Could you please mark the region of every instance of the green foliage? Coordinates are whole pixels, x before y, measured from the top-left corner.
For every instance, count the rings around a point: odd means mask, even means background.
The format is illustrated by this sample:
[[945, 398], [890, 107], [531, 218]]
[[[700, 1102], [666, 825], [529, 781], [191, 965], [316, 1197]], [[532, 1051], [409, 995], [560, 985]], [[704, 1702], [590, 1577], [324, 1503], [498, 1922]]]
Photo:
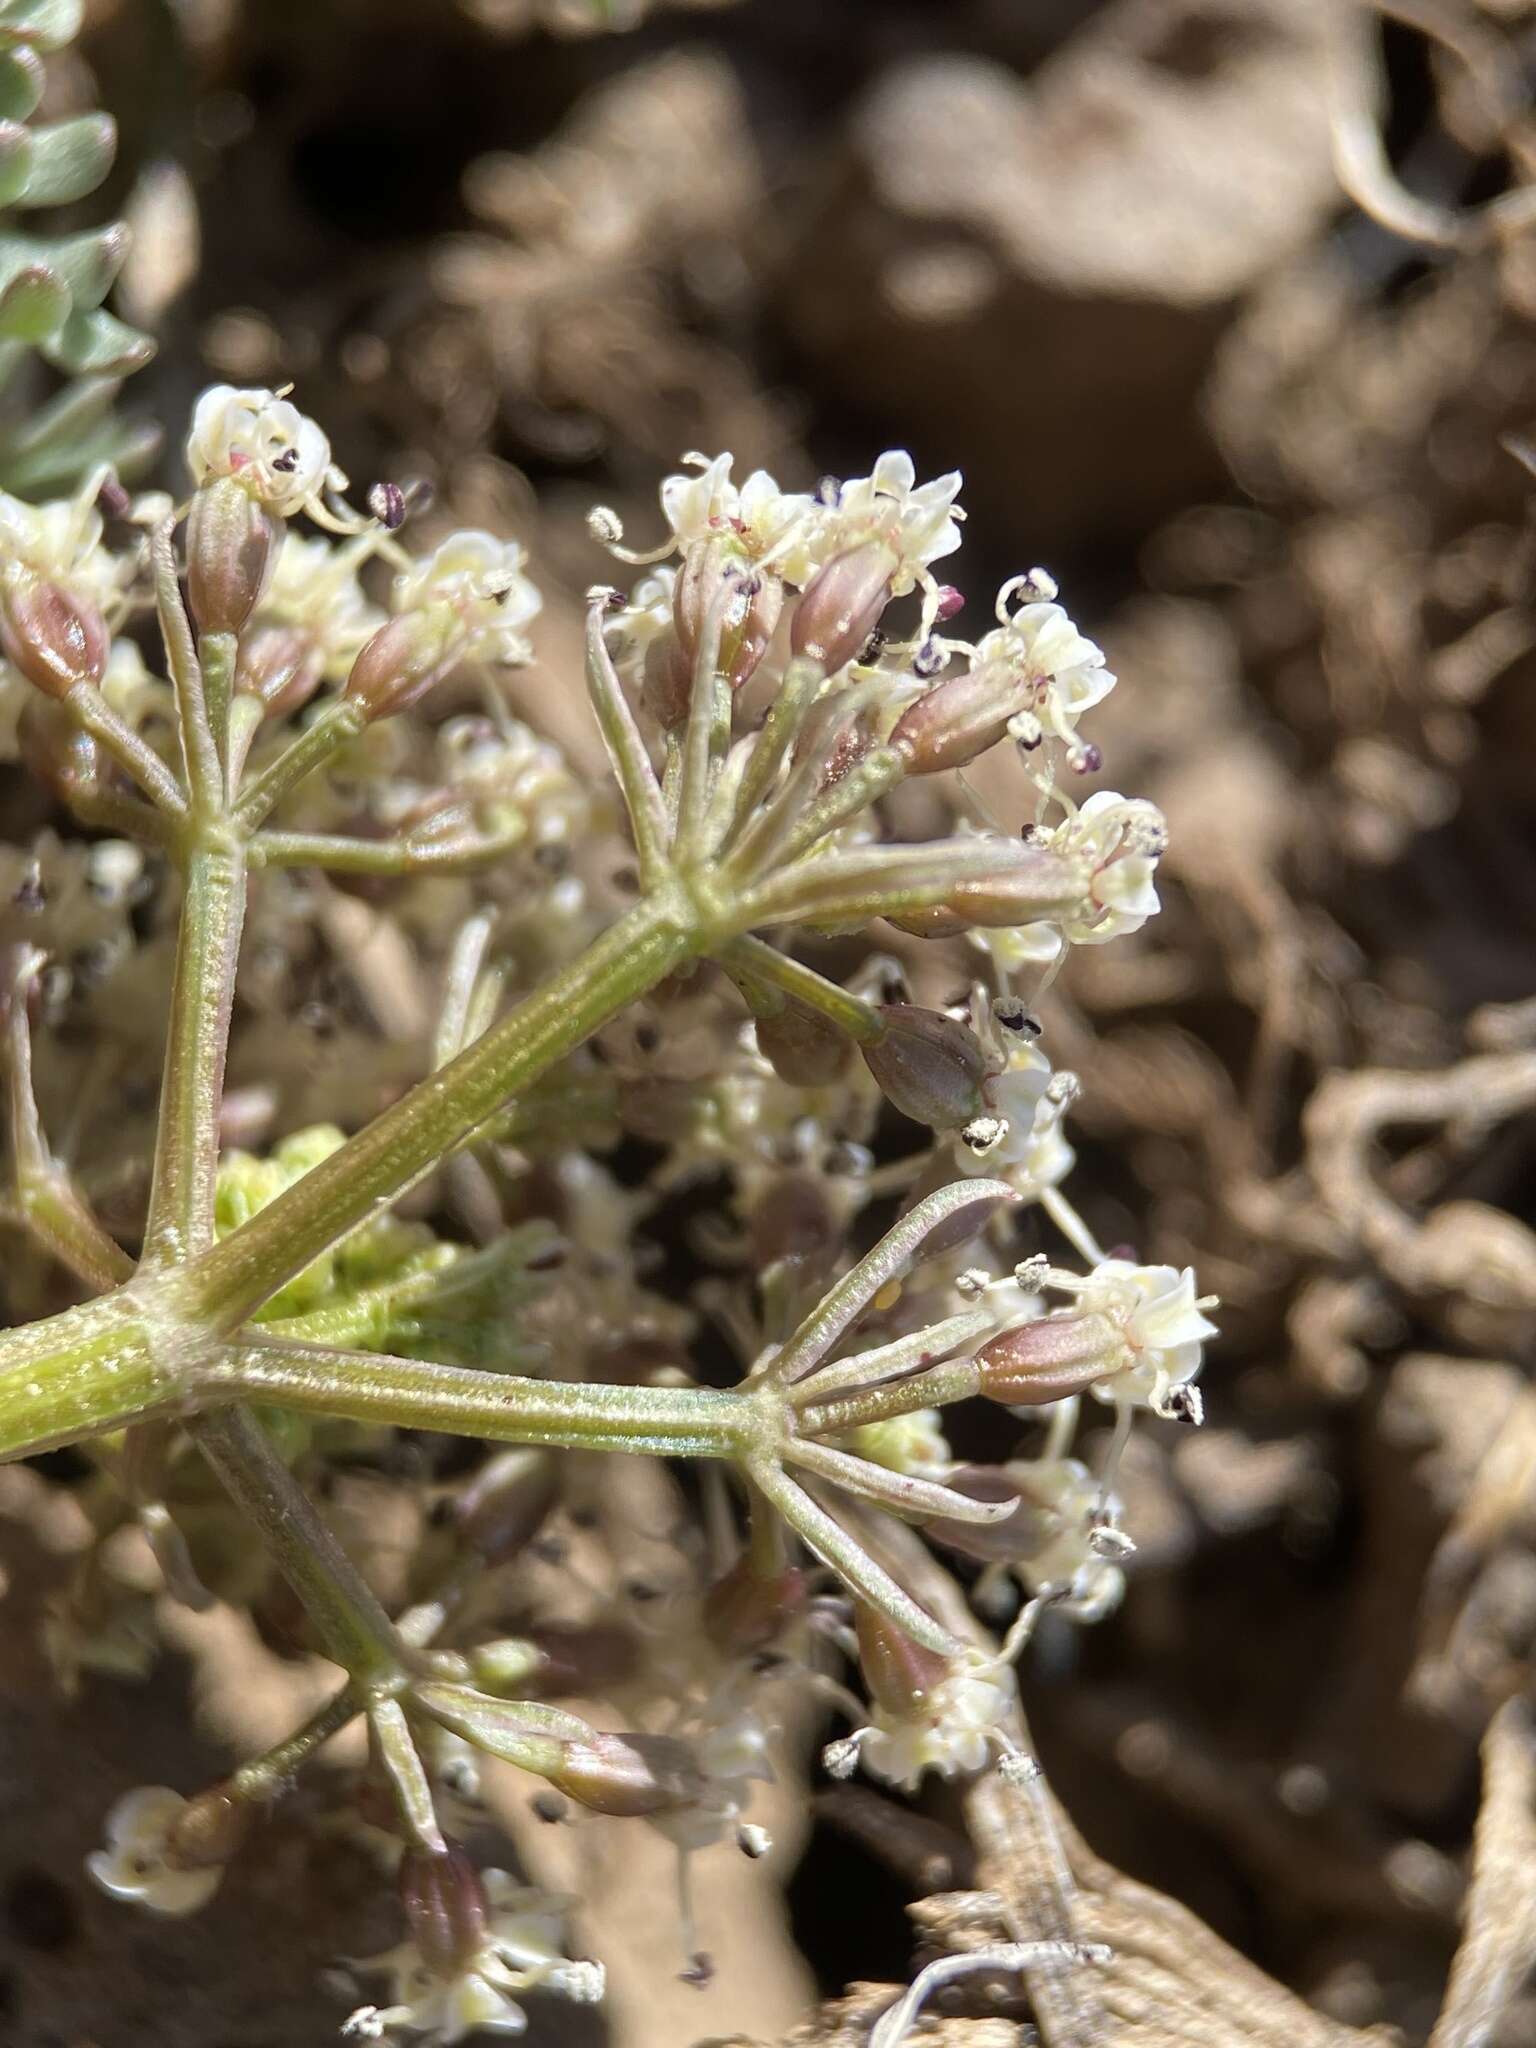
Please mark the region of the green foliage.
[[[70, 233], [24, 231], [15, 217], [74, 203], [97, 188], [113, 163], [116, 125], [104, 112], [34, 125], [44, 86], [44, 57], [74, 39], [83, 15], [79, 0], [0, 0], [0, 387], [12, 416], [0, 423], [0, 487], [33, 498], [66, 488], [98, 462], [129, 468], [153, 446], [153, 435], [118, 421], [113, 408], [122, 377], [149, 361], [154, 343], [107, 311], [104, 302], [127, 254], [128, 234], [122, 223]], [[37, 361], [69, 380], [46, 403], [33, 403]]]

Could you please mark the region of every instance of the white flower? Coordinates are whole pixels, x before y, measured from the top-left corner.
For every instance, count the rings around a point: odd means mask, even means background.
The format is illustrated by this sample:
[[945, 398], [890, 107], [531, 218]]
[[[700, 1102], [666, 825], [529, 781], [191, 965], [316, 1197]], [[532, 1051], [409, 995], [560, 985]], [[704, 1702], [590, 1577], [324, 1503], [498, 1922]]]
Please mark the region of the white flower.
[[6, 572], [29, 571], [110, 614], [133, 573], [133, 559], [111, 555], [102, 545], [103, 521], [97, 500], [107, 473], [100, 469], [84, 480], [75, 497], [33, 505], [0, 492], [0, 564]]
[[521, 629], [542, 610], [542, 596], [523, 570], [526, 554], [519, 542], [500, 540], [486, 531], [468, 529], [451, 534], [433, 551], [395, 579], [391, 599], [392, 609], [398, 614], [447, 603], [457, 614], [471, 638], [463, 656], [511, 664], [525, 662], [531, 653]]
[[366, 599], [357, 579], [357, 568], [373, 547], [371, 535], [346, 547], [289, 533], [283, 539], [270, 586], [262, 598], [255, 624], [297, 627], [310, 634], [323, 655], [325, 677], [342, 682], [365, 641], [385, 622], [385, 614]]
[[484, 1940], [473, 1954], [446, 1977], [433, 1970], [412, 1940], [356, 1965], [361, 1969], [386, 1973], [390, 1979], [392, 2003], [388, 2007], [364, 2006], [352, 2015], [342, 2031], [351, 2038], [379, 2040], [395, 2032], [415, 2036], [425, 2044], [454, 2044], [477, 2032], [512, 2035], [526, 2031], [526, 2014], [513, 1995], [540, 1986], [583, 2004], [599, 2002], [605, 1989], [600, 1965], [568, 1960], [563, 1953], [564, 1923], [570, 1899], [519, 1885], [504, 1871], [488, 1869], [480, 1873], [490, 1910]]
[[[1108, 697], [1118, 679], [1107, 667], [1102, 649], [1080, 633], [1062, 606], [1052, 601], [1028, 602], [1006, 615], [1007, 586], [998, 607], [1006, 622], [979, 641], [973, 659], [977, 666], [999, 660], [1035, 679], [1034, 704], [1014, 721], [1014, 736], [1032, 745], [1047, 733], [1071, 745], [1076, 743], [1076, 719]], [[1037, 570], [1027, 579], [1029, 587], [1055, 590], [1049, 579]]]
[[1031, 1595], [1049, 1593], [1059, 1596], [1061, 1609], [1079, 1621], [1097, 1621], [1117, 1605], [1124, 1592], [1124, 1576], [1118, 1567], [1096, 1554], [1090, 1539], [1095, 1524], [1113, 1519], [1118, 1503], [1102, 1498], [1100, 1484], [1080, 1461], [1061, 1457], [1012, 1468], [1027, 1501], [1045, 1511], [1047, 1525], [1042, 1546], [1016, 1567]]
[[608, 621], [605, 631], [609, 647], [616, 660], [627, 661], [642, 659], [653, 642], [672, 627], [677, 568], [663, 564], [651, 570], [634, 588], [628, 604]]
[[773, 1731], [756, 1707], [743, 1703], [740, 1678], [729, 1678], [701, 1708], [699, 1731], [693, 1737], [695, 1761], [704, 1779], [704, 1789], [692, 1805], [650, 1816], [650, 1825], [688, 1854], [713, 1844], [734, 1827], [750, 1802], [754, 1781], [772, 1782], [774, 1774], [769, 1755]]
[[205, 1905], [217, 1888], [223, 1872], [222, 1865], [190, 1870], [173, 1868], [166, 1858], [171, 1831], [190, 1803], [168, 1786], [149, 1786], [132, 1790], [115, 1804], [106, 1819], [107, 1848], [93, 1852], [85, 1861], [89, 1874], [110, 1896], [143, 1904], [152, 1911], [175, 1916], [190, 1914]]
[[1130, 1352], [1129, 1362], [1092, 1387], [1096, 1399], [1150, 1408], [1154, 1413], [1173, 1413], [1179, 1405], [1171, 1399], [1171, 1390], [1189, 1384], [1200, 1370], [1204, 1341], [1218, 1333], [1202, 1311], [1213, 1302], [1197, 1297], [1194, 1270], [1108, 1259], [1100, 1262], [1077, 1292], [1076, 1308], [1081, 1312], [1104, 1314], [1116, 1323]]
[[754, 471], [739, 489], [730, 479], [734, 458], [728, 453], [707, 461], [701, 457], [684, 457], [685, 462], [699, 464], [695, 474], [671, 474], [661, 485], [661, 506], [678, 544], [683, 548], [716, 535], [734, 532], [749, 560], [757, 561], [773, 551], [773, 566], [788, 582], [803, 583], [813, 565], [799, 537], [817, 504], [810, 495], [784, 492], [766, 471]]
[[893, 595], [904, 595], [920, 580], [922, 571], [960, 547], [959, 523], [965, 515], [955, 502], [963, 481], [957, 470], [918, 487], [913, 459], [906, 450], [890, 450], [880, 456], [870, 475], [842, 485], [835, 510], [826, 524], [834, 544], [820, 546], [821, 559], [872, 539], [885, 540], [898, 556], [899, 566], [893, 578]]
[[288, 400], [268, 390], [216, 385], [205, 390], [197, 400], [185, 455], [195, 483], [200, 486], [219, 477], [234, 476], [272, 513], [284, 517], [319, 504], [322, 488], [344, 489], [346, 479], [332, 467], [329, 443], [320, 428]]
[[1155, 886], [1156, 864], [1166, 845], [1166, 823], [1156, 806], [1142, 799], [1125, 799], [1115, 792], [1101, 791], [1088, 798], [1076, 815], [1049, 836], [1052, 849], [1084, 860], [1093, 876], [1081, 908], [1062, 924], [1063, 936], [1073, 944], [1099, 944], [1141, 928], [1160, 908]]
[[870, 1774], [908, 1791], [915, 1789], [924, 1773], [931, 1769], [944, 1778], [977, 1772], [987, 1763], [994, 1736], [1014, 1704], [1011, 1672], [984, 1673], [962, 1667], [953, 1670], [924, 1700], [919, 1714], [899, 1717], [876, 1705], [869, 1728], [860, 1734], [860, 1755]]
[[978, 1152], [956, 1134], [949, 1142], [958, 1171], [971, 1176], [995, 1176], [1008, 1180], [1022, 1194], [1058, 1185], [1071, 1169], [1075, 1156], [1063, 1133], [1063, 1103], [1048, 1093], [1054, 1075], [1049, 1060], [1027, 1037], [984, 1028], [984, 1041], [999, 1048], [1007, 1064], [983, 1084], [983, 1095], [992, 1114], [1007, 1126], [999, 1139]]

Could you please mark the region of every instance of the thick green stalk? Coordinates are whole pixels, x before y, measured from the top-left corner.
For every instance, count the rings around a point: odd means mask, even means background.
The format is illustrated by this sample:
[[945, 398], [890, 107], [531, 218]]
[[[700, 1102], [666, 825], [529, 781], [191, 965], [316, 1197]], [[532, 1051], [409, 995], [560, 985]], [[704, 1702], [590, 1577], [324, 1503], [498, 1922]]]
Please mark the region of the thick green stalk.
[[698, 950], [698, 920], [681, 890], [659, 892], [614, 923], [593, 945], [445, 1067], [430, 1074], [350, 1141], [192, 1265], [176, 1283], [179, 1305], [186, 1314], [231, 1332], [313, 1259], [456, 1149], [523, 1088]]
[[733, 1456], [754, 1428], [754, 1406], [737, 1393], [707, 1389], [610, 1385], [531, 1379], [378, 1354], [258, 1340], [225, 1348], [201, 1379], [200, 1390], [238, 1394], [289, 1409], [354, 1420], [484, 1437], [488, 1440], [681, 1456]]
[[187, 1380], [184, 1350], [170, 1337], [154, 1342], [129, 1288], [5, 1334], [0, 1379], [0, 1460], [34, 1454], [137, 1421], [175, 1412], [185, 1405]]
[[218, 1122], [246, 888], [244, 850], [232, 833], [205, 827], [188, 853], [157, 1134], [156, 1153], [145, 1243], [145, 1261], [151, 1267], [179, 1262], [211, 1246], [218, 1158]]

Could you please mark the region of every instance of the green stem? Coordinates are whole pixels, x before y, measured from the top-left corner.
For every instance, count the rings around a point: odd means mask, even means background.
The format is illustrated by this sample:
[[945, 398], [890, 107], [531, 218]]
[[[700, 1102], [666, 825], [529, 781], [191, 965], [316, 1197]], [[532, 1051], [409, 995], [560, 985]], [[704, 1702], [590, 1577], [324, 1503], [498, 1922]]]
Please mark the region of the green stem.
[[107, 751], [152, 802], [171, 817], [185, 817], [187, 802], [173, 772], [153, 749], [106, 703], [99, 690], [83, 683], [75, 685], [66, 698], [64, 705], [79, 727]]
[[300, 1412], [513, 1442], [682, 1456], [733, 1456], [753, 1429], [752, 1405], [731, 1391], [538, 1380], [379, 1354], [259, 1340], [226, 1347], [202, 1377], [199, 1392], [234, 1393]]
[[234, 1797], [248, 1801], [275, 1802], [286, 1791], [298, 1771], [320, 1748], [354, 1719], [363, 1706], [356, 1688], [349, 1683], [330, 1697], [299, 1729], [269, 1750], [236, 1769], [225, 1782], [225, 1789]]
[[820, 1013], [859, 1044], [873, 1044], [884, 1036], [887, 1028], [877, 1008], [855, 996], [812, 969], [761, 940], [748, 936], [738, 939], [720, 953], [720, 964], [729, 972], [739, 971], [745, 979], [762, 981], [801, 1004]]
[[246, 887], [244, 852], [236, 840], [205, 833], [189, 852], [174, 974], [171, 1017], [165, 1059], [144, 1257], [152, 1266], [179, 1263], [212, 1245], [218, 1156], [218, 1123]]
[[131, 1423], [176, 1411], [186, 1404], [186, 1378], [178, 1346], [154, 1342], [129, 1289], [6, 1333], [0, 1383], [0, 1459], [32, 1455]]
[[504, 854], [520, 842], [526, 829], [520, 825], [504, 835], [480, 835], [433, 845], [429, 840], [417, 846], [400, 839], [374, 840], [338, 835], [277, 831], [262, 831], [250, 844], [252, 867], [314, 866], [333, 872], [393, 877], [429, 873], [459, 873], [473, 870]]
[[244, 832], [254, 831], [281, 799], [349, 741], [356, 738], [367, 722], [365, 713], [353, 700], [343, 697], [326, 704], [281, 753], [256, 776], [242, 793], [235, 814], [235, 822]]
[[401, 1680], [400, 1644], [386, 1612], [284, 1465], [261, 1424], [246, 1410], [238, 1407], [198, 1419], [197, 1441], [233, 1500], [259, 1530], [266, 1545], [319, 1632], [329, 1654], [361, 1683], [386, 1690]]
[[237, 649], [236, 637], [228, 632], [202, 635], [199, 645], [199, 656], [204, 684], [204, 697], [215, 746], [221, 763], [226, 768], [223, 779], [227, 789], [228, 775], [230, 714]]
[[154, 531], [151, 546], [158, 620], [173, 681], [187, 784], [194, 811], [210, 816], [219, 809], [222, 792], [222, 770], [209, 719], [203, 678], [180, 589], [173, 542], [174, 522], [168, 519]]
[[680, 891], [666, 889], [619, 919], [586, 950], [445, 1067], [429, 1075], [340, 1149], [199, 1259], [177, 1283], [185, 1312], [231, 1332], [318, 1255], [462, 1145], [518, 1092], [629, 1004], [646, 993], [701, 946], [697, 915]]

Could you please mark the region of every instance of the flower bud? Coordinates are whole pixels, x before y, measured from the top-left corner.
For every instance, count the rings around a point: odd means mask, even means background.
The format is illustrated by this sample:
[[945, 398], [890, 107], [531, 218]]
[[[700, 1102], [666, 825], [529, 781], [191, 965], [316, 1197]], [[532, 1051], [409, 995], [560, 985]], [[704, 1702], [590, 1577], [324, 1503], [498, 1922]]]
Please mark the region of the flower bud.
[[324, 670], [324, 651], [310, 632], [299, 626], [271, 625], [260, 627], [242, 638], [234, 682], [236, 692], [259, 699], [265, 717], [276, 720], [292, 716], [307, 703], [321, 683]]
[[985, 1397], [1010, 1407], [1042, 1405], [1081, 1392], [1124, 1367], [1129, 1349], [1117, 1324], [1106, 1315], [1066, 1313], [1049, 1315], [1001, 1333], [978, 1350], [975, 1361], [981, 1373], [980, 1391]]
[[110, 636], [99, 608], [59, 585], [19, 569], [7, 575], [0, 589], [0, 642], [8, 659], [29, 682], [50, 697], [62, 700], [76, 685], [100, 686], [110, 651]]
[[942, 1013], [910, 1004], [891, 1004], [880, 1010], [886, 1028], [881, 1038], [860, 1048], [866, 1064], [887, 1099], [907, 1117], [940, 1130], [959, 1129], [986, 1111], [982, 1088], [991, 1071], [984, 1048], [970, 1027]]
[[347, 680], [344, 695], [362, 708], [370, 722], [403, 712], [444, 679], [460, 661], [466, 642], [465, 630], [455, 609], [447, 603], [436, 603], [395, 616], [374, 633], [359, 652]]
[[623, 1735], [594, 1732], [590, 1742], [561, 1742], [559, 1760], [543, 1773], [554, 1787], [588, 1809], [615, 1817], [633, 1817], [671, 1812], [695, 1804], [705, 1790], [705, 1781], [690, 1745], [678, 1739], [641, 1733]]
[[18, 750], [23, 763], [35, 779], [68, 804], [100, 788], [103, 778], [101, 757], [97, 742], [75, 725], [68, 713], [43, 697], [29, 696], [23, 705], [18, 723]]
[[1079, 909], [1091, 878], [1084, 865], [1045, 846], [999, 845], [999, 865], [993, 872], [957, 882], [943, 905], [971, 926], [1010, 928], [1036, 920], [1066, 915]]
[[926, 1703], [950, 1674], [949, 1659], [919, 1644], [877, 1610], [863, 1602], [857, 1602], [855, 1618], [861, 1669], [874, 1704], [899, 1720], [920, 1716]]
[[500, 1564], [517, 1555], [538, 1532], [560, 1496], [554, 1458], [546, 1449], [518, 1448], [496, 1455], [468, 1482], [455, 1501], [455, 1519], [465, 1540], [489, 1564]]
[[829, 1085], [839, 1079], [847, 1067], [853, 1043], [847, 1035], [820, 1013], [791, 999], [776, 1014], [758, 1017], [755, 1022], [758, 1049], [780, 1079], [793, 1086], [812, 1088]]
[[459, 1973], [484, 1948], [489, 1924], [489, 1905], [481, 1877], [462, 1846], [450, 1840], [442, 1853], [411, 1845], [403, 1853], [398, 1872], [399, 1894], [413, 1944], [434, 1976], [448, 1979]]
[[641, 707], [662, 731], [674, 731], [686, 719], [691, 690], [691, 666], [674, 629], [659, 633], [646, 650], [640, 692]]
[[674, 589], [673, 616], [679, 653], [689, 678], [712, 606], [724, 602], [718, 665], [733, 691], [739, 690], [759, 666], [771, 642], [785, 598], [781, 579], [771, 571], [755, 572], [734, 535], [718, 535], [691, 545], [685, 552]]
[[821, 1180], [806, 1172], [788, 1172], [776, 1178], [752, 1204], [749, 1219], [752, 1265], [759, 1273], [783, 1259], [826, 1259], [837, 1241], [837, 1229]]
[[769, 1647], [804, 1609], [809, 1593], [804, 1572], [793, 1566], [764, 1577], [753, 1568], [750, 1556], [746, 1555], [709, 1587], [703, 1603], [703, 1628], [711, 1643], [724, 1655], [747, 1655]]
[[240, 633], [268, 588], [283, 535], [283, 522], [231, 474], [204, 483], [192, 496], [187, 525], [187, 581], [190, 610], [202, 633]]
[[892, 743], [906, 757], [910, 774], [926, 774], [967, 765], [1004, 738], [1009, 720], [1028, 704], [1034, 685], [1010, 662], [995, 660], [945, 679], [906, 709], [892, 732]]
[[798, 603], [791, 626], [792, 653], [815, 659], [828, 674], [834, 674], [862, 652], [891, 598], [899, 558], [885, 542], [872, 539], [833, 557], [809, 581]]
[[238, 1799], [218, 1785], [192, 1798], [177, 1813], [166, 1833], [164, 1859], [171, 1869], [183, 1871], [221, 1867], [234, 1857], [249, 1833], [254, 1817], [249, 1800]]

